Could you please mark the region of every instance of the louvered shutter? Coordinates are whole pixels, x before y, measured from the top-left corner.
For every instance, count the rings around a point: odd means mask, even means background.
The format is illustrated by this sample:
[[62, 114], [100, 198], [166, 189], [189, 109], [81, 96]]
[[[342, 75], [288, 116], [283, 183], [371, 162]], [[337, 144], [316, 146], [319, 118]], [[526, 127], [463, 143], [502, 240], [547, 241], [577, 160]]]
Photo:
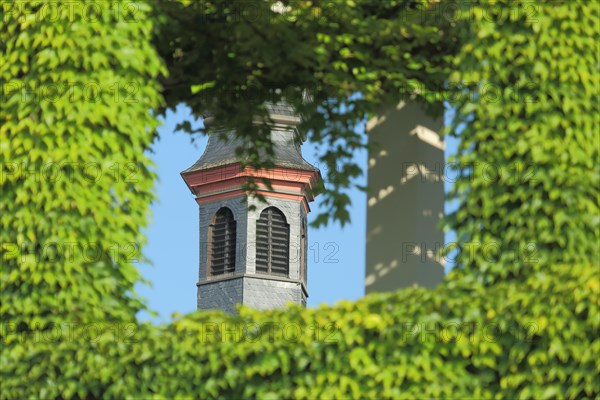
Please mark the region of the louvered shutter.
[[267, 213], [263, 212], [257, 222], [256, 247], [256, 272], [261, 273], [269, 273], [269, 225]]
[[269, 207], [262, 212], [257, 224], [257, 243], [256, 272], [261, 273], [289, 276], [289, 226], [286, 221], [285, 217], [281, 211], [274, 207]]
[[233, 273], [235, 269], [236, 226], [236, 222], [231, 211], [227, 208], [222, 208], [217, 212], [212, 229], [212, 234], [211, 241], [212, 245], [211, 260], [211, 276], [220, 275], [226, 273]]

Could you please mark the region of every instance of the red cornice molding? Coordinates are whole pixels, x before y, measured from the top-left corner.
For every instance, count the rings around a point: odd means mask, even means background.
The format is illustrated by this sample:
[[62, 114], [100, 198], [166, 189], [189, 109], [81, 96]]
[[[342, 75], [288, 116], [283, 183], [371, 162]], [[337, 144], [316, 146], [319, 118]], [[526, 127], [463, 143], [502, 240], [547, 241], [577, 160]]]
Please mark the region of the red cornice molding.
[[[247, 194], [248, 192], [240, 188], [252, 178], [259, 187], [258, 192], [266, 196], [270, 196], [287, 198], [302, 199], [306, 209], [309, 210], [308, 202], [315, 200], [312, 191], [321, 175], [318, 170], [310, 171], [279, 167], [267, 170], [257, 170], [249, 167], [242, 169], [241, 163], [235, 163], [202, 170], [194, 171], [180, 174], [192, 192], [198, 197], [197, 202], [202, 203], [223, 198], [236, 196], [242, 193]], [[262, 177], [270, 180], [273, 190], [268, 190], [265, 184], [261, 182]]]

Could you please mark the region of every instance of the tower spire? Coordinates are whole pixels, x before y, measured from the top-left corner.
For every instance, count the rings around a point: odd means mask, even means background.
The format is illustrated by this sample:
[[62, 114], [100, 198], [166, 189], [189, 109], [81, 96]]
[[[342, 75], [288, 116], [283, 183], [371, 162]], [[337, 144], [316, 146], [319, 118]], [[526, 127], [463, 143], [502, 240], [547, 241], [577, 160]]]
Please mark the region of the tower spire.
[[[232, 132], [225, 132], [227, 140], [222, 140], [219, 134], [210, 134], [206, 149], [199, 160], [180, 174], [199, 203], [200, 219], [200, 255], [198, 287], [198, 309], [219, 309], [234, 313], [237, 303], [260, 309], [280, 308], [291, 302], [305, 305], [308, 296], [306, 267], [307, 218], [317, 185], [321, 178], [319, 170], [302, 158], [301, 147], [303, 140], [297, 127], [301, 120], [287, 103], [267, 104], [272, 123], [270, 132], [274, 152], [272, 169], [258, 170], [243, 166], [243, 160], [235, 150], [244, 143]], [[250, 179], [259, 185], [256, 192], [264, 196], [266, 203], [251, 195], [245, 188]], [[271, 189], [261, 183], [262, 177], [271, 180]], [[210, 116], [204, 122], [212, 123]]]

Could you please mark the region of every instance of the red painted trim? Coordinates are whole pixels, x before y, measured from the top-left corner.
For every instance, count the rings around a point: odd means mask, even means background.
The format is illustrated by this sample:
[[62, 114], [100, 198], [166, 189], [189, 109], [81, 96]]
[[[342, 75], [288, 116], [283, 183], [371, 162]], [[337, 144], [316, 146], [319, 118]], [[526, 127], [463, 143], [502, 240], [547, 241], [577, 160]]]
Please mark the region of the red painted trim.
[[[308, 171], [278, 167], [268, 170], [257, 170], [249, 167], [242, 170], [241, 163], [236, 163], [182, 174], [182, 177], [192, 192], [197, 195], [209, 194], [216, 191], [215, 196], [203, 197], [199, 201], [203, 202], [210, 197], [212, 202], [218, 196], [226, 195], [223, 191], [237, 195], [247, 192], [241, 190], [242, 185], [252, 178], [259, 187], [259, 192], [265, 195], [285, 198], [304, 199], [305, 208], [309, 209], [308, 202], [314, 200], [314, 196], [307, 194], [307, 188], [314, 188], [315, 184], [320, 177], [320, 173], [316, 171]], [[266, 185], [261, 182], [261, 178], [268, 178], [271, 182], [274, 191], [266, 190]], [[299, 194], [281, 193], [277, 191], [296, 192]]]
[[[243, 179], [236, 179], [232, 180], [224, 181], [195, 187], [195, 195], [207, 195], [216, 192], [221, 192], [237, 188], [241, 188], [246, 181]], [[291, 192], [295, 194], [304, 194], [305, 185], [297, 182], [293, 182], [271, 181], [272, 192]], [[268, 192], [271, 192], [267, 185], [261, 182], [256, 182], [255, 182], [259, 188]]]
[[245, 169], [241, 170], [241, 164], [237, 163], [212, 168], [204, 170], [190, 172], [182, 175], [183, 178], [189, 186], [198, 186], [231, 179], [252, 177], [257, 178], [267, 178], [271, 180], [278, 180], [292, 182], [312, 183], [319, 175], [318, 171], [306, 171], [279, 167], [269, 170], [256, 170], [249, 167]]

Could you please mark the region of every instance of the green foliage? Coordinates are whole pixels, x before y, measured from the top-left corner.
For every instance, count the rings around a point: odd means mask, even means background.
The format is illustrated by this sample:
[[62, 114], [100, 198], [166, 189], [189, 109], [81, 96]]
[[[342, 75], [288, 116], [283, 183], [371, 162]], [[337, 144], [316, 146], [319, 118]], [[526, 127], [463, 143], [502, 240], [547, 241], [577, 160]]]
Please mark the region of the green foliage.
[[459, 260], [462, 267], [485, 275], [488, 280], [510, 278], [521, 268], [526, 268], [534, 261], [545, 263], [564, 262], [597, 262], [600, 224], [600, 210], [598, 192], [600, 181], [599, 147], [600, 81], [598, 66], [599, 9], [597, 3], [584, 1], [538, 2], [507, 0], [481, 3], [462, 15], [470, 20], [465, 25], [462, 49], [455, 61], [456, 68], [450, 81], [465, 88], [471, 85], [470, 92], [457, 98], [455, 119], [450, 129], [461, 139], [458, 157], [453, 161], [467, 172], [455, 184], [450, 198], [459, 201], [458, 210], [448, 218], [448, 226], [455, 230], [463, 253], [469, 255]]
[[[353, 158], [356, 150], [366, 147], [366, 136], [357, 133], [357, 126], [383, 107], [395, 106], [404, 96], [429, 104], [433, 111], [441, 112], [441, 103], [436, 95], [447, 77], [446, 68], [457, 46], [456, 40], [449, 34], [452, 18], [442, 18], [439, 3], [430, 0], [398, 1], [362, 0], [358, 1], [334, 0], [318, 5], [308, 1], [281, 2], [257, 0], [231, 2], [227, 0], [158, 2], [156, 45], [171, 71], [164, 83], [167, 106], [174, 107], [183, 102], [189, 106], [196, 117], [210, 111], [223, 127], [233, 129], [248, 141], [244, 150], [249, 165], [262, 168], [268, 160], [258, 156], [260, 149], [271, 150], [268, 126], [253, 124], [254, 119], [267, 118], [265, 103], [285, 100], [303, 115], [302, 131], [308, 132], [308, 139], [323, 145], [318, 166], [327, 180], [322, 196], [324, 209], [314, 222], [318, 226], [332, 220], [343, 224], [349, 221], [348, 207], [352, 202], [346, 190], [362, 172]], [[181, 129], [193, 132], [192, 123], [181, 123]], [[304, 90], [313, 98], [308, 102], [304, 101]]]
[[598, 354], [600, 350], [599, 328], [600, 292], [597, 268], [590, 266], [539, 265], [534, 274], [530, 274], [517, 284], [506, 282], [486, 287], [471, 277], [451, 276], [447, 282], [434, 290], [415, 288], [388, 294], [370, 295], [356, 303], [342, 302], [333, 307], [306, 310], [296, 306], [285, 310], [264, 312], [242, 309], [239, 316], [230, 316], [217, 312], [198, 312], [179, 319], [167, 326], [104, 325], [72, 327], [70, 339], [66, 328], [55, 327], [52, 334], [35, 333], [16, 335], [3, 326], [2, 339], [10, 345], [3, 350], [0, 371], [4, 397], [13, 398], [198, 398], [309, 398], [594, 398], [600, 394]]
[[150, 42], [152, 24], [148, 18], [149, 8], [145, 2], [116, 1], [93, 3], [93, 7], [67, 2], [40, 3], [17, 1], [2, 5], [3, 14], [0, 23], [0, 45], [3, 61], [0, 65], [0, 86], [2, 90], [2, 105], [0, 109], [0, 188], [2, 195], [0, 218], [1, 223], [2, 263], [0, 282], [2, 320], [20, 323], [23, 329], [37, 321], [63, 321], [66, 314], [73, 321], [132, 318], [143, 305], [132, 291], [141, 276], [134, 264], [143, 258], [139, 251], [145, 240], [140, 231], [147, 223], [155, 175], [151, 170], [151, 162], [146, 153], [155, 136], [156, 119], [151, 113], [161, 102], [157, 74], [165, 69]]
[[[65, 1], [50, 9], [35, 1], [4, 3], [0, 29], [2, 106], [0, 110], [0, 162], [2, 267], [0, 271], [0, 378], [3, 398], [257, 397], [262, 398], [418, 397], [587, 398], [599, 397], [599, 275], [593, 259], [598, 237], [598, 103], [598, 77], [594, 38], [598, 38], [598, 9], [583, 3], [482, 2], [456, 21], [420, 11], [431, 10], [429, 2], [361, 1], [331, 2], [329, 11], [295, 1], [292, 16], [271, 11], [269, 1], [253, 3], [260, 12], [250, 19], [224, 2], [157, 2], [153, 11], [146, 2], [94, 2], [91, 8]], [[297, 308], [263, 313], [244, 309], [236, 317], [214, 312], [193, 314], [162, 327], [136, 323], [134, 314], [144, 306], [132, 290], [140, 275], [132, 262], [139, 258], [155, 178], [147, 153], [155, 136], [156, 119], [151, 113], [184, 102], [198, 115], [206, 109], [250, 139], [250, 164], [260, 165], [251, 149], [270, 148], [264, 131], [252, 129], [251, 116], [264, 115], [263, 102], [286, 98], [304, 114], [313, 140], [330, 145], [322, 158], [333, 181], [327, 202], [336, 220], [345, 221], [348, 200], [343, 190], [359, 172], [351, 160], [352, 150], [365, 145], [352, 129], [359, 120], [406, 94], [406, 87], [423, 86], [414, 99], [433, 105], [440, 83], [446, 81], [447, 61], [461, 45], [451, 82], [475, 85], [475, 97], [459, 97], [454, 130], [462, 140], [458, 163], [486, 163], [458, 181], [454, 194], [461, 206], [449, 221], [464, 249], [476, 243], [501, 243], [500, 259], [493, 262], [476, 245], [453, 274], [436, 290], [414, 288], [315, 310]], [[162, 106], [158, 75], [166, 73], [157, 54], [163, 55], [171, 77], [162, 79], [166, 103]], [[499, 180], [483, 173], [486, 164], [506, 174]], [[315, 101], [302, 103], [301, 90], [309, 88]], [[502, 93], [491, 102], [485, 85]], [[536, 243], [536, 253], [527, 254], [529, 243]], [[346, 166], [334, 172], [336, 161]]]

